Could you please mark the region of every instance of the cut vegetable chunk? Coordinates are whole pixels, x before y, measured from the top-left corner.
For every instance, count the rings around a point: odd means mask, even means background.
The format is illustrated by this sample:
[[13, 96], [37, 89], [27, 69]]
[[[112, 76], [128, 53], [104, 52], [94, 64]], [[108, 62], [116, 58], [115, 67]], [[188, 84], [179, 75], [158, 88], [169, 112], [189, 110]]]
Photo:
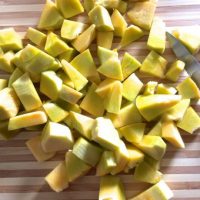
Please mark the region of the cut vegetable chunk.
[[117, 165], [114, 153], [111, 151], [104, 151], [98, 164], [96, 168], [96, 176], [103, 176], [110, 173], [113, 168], [117, 166]]
[[2, 55], [0, 55], [0, 70], [4, 71], [8, 73], [12, 73], [13, 72], [15, 67], [14, 66], [11, 61], [12, 61], [12, 60], [14, 57], [14, 53], [12, 51], [8, 51], [8, 52]]
[[44, 47], [46, 40], [46, 35], [43, 33], [31, 27], [29, 27], [27, 31], [26, 36], [30, 41], [37, 45], [41, 47]]
[[141, 141], [140, 143], [134, 143], [134, 145], [150, 156], [154, 158], [156, 160], [161, 160], [165, 153], [166, 149], [166, 145], [165, 143], [160, 136], [145, 135]]
[[77, 51], [82, 52], [86, 50], [90, 45], [92, 43], [96, 36], [96, 28], [94, 24], [93, 24], [83, 32], [74, 40], [73, 39], [72, 45]]
[[80, 134], [90, 140], [91, 140], [91, 135], [94, 124], [94, 122], [95, 120], [87, 116], [74, 112], [70, 112], [71, 121], [73, 128], [79, 132]]
[[155, 92], [157, 88], [158, 82], [154, 81], [149, 81], [145, 86], [144, 90], [143, 95], [153, 95]]
[[57, 100], [58, 97], [62, 87], [62, 80], [58, 77], [54, 71], [46, 71], [41, 74], [40, 91], [41, 92], [51, 99], [53, 100]]
[[177, 89], [179, 94], [182, 95], [182, 98], [187, 99], [191, 98], [192, 99], [199, 99], [200, 97], [200, 91], [198, 87], [194, 81], [189, 77], [187, 78], [180, 83], [178, 84]]
[[84, 8], [83, 7], [81, 4], [80, 0], [56, 0], [56, 5], [57, 7], [64, 17], [65, 18], [70, 18], [79, 14], [80, 14], [84, 12]]
[[60, 90], [59, 97], [60, 99], [72, 104], [76, 104], [81, 98], [82, 97], [82, 93], [79, 92], [65, 85], [62, 85], [61, 92]]
[[23, 75], [12, 84], [12, 86], [14, 89], [21, 102], [26, 110], [26, 111], [30, 111], [38, 108], [42, 106], [42, 103], [40, 98], [28, 74], [26, 73]]
[[141, 38], [144, 34], [144, 32], [138, 27], [134, 25], [131, 25], [127, 28], [126, 28], [122, 37], [122, 39], [120, 43], [121, 47], [124, 47]]
[[22, 49], [23, 46], [22, 41], [20, 38], [20, 37], [16, 31], [12, 28], [8, 28], [0, 30], [0, 47], [3, 51], [7, 52], [6, 51], [14, 50], [12, 51], [17, 51], [21, 49]]
[[88, 13], [89, 17], [92, 22], [92, 23], [96, 25], [97, 30], [102, 31], [112, 31], [114, 30], [110, 16], [108, 12], [103, 6], [98, 5], [96, 6]]
[[0, 79], [0, 91], [7, 87], [8, 85], [8, 80], [6, 79]]
[[155, 52], [153, 51], [151, 51], [145, 59], [142, 64], [141, 69], [140, 67], [140, 72], [146, 73], [153, 76], [160, 78], [164, 78], [164, 75], [167, 64], [167, 60]]
[[90, 166], [76, 156], [75, 156], [71, 150], [70, 150], [66, 153], [65, 157], [65, 161], [66, 169], [68, 177], [68, 181], [71, 182], [75, 181], [78, 178], [86, 174], [91, 168], [91, 166]]
[[123, 83], [123, 94], [122, 92], [123, 97], [130, 101], [134, 101], [134, 100], [137, 96], [141, 90], [143, 86], [143, 84], [137, 76], [134, 73], [130, 75]]
[[8, 87], [12, 87], [12, 84], [24, 74], [23, 71], [18, 68], [16, 68], [10, 76], [9, 79], [8, 83]]
[[164, 53], [166, 44], [166, 33], [165, 28], [166, 30], [165, 24], [162, 19], [161, 19], [157, 17], [155, 18], [154, 19], [151, 28], [149, 36], [147, 43], [148, 48], [157, 52], [161, 54]]
[[49, 102], [47, 102], [43, 104], [43, 107], [50, 120], [54, 122], [59, 122], [63, 120], [67, 117], [69, 113], [65, 110], [58, 106], [57, 104]]
[[46, 123], [47, 121], [47, 117], [45, 113], [41, 111], [36, 111], [28, 113], [19, 115], [15, 117], [10, 118], [8, 128], [8, 130], [14, 130], [22, 128], [31, 127], [29, 126], [34, 126]]
[[174, 95], [178, 92], [177, 91], [174, 87], [172, 87], [166, 84], [161, 83], [157, 85], [157, 88], [156, 93], [159, 94], [170, 94]]
[[101, 97], [98, 96], [95, 91], [96, 91], [97, 87], [95, 84], [92, 84], [89, 89], [86, 95], [82, 101], [80, 105], [81, 108], [87, 112], [97, 117], [100, 116], [102, 116], [104, 112], [104, 107], [103, 102], [101, 98]]
[[148, 200], [150, 198], [153, 200], [168, 200], [172, 198], [173, 197], [173, 193], [166, 183], [162, 180], [156, 184], [155, 185], [151, 187], [147, 190], [138, 195], [137, 196], [130, 199], [128, 200]]
[[5, 120], [16, 116], [19, 110], [20, 104], [20, 102], [15, 92], [12, 88], [7, 88], [7, 87], [0, 91], [0, 120]]
[[100, 182], [99, 199], [100, 200], [109, 200], [113, 199], [120, 200], [124, 200], [126, 199], [125, 194], [124, 188], [122, 183], [119, 177], [115, 176], [104, 176], [106, 177], [101, 177]]
[[71, 149], [74, 143], [74, 140], [73, 135], [68, 127], [65, 125], [53, 122], [48, 122], [45, 126], [42, 132], [42, 139], [41, 143], [42, 147], [45, 152], [53, 152], [60, 151], [64, 150]]
[[140, 27], [146, 30], [150, 30], [152, 23], [156, 7], [156, 6], [155, 2], [147, 1], [143, 1], [145, 2], [136, 2], [132, 8], [127, 14], [133, 24], [135, 24]]
[[32, 153], [36, 160], [39, 161], [39, 162], [48, 160], [52, 158], [55, 154], [55, 152], [48, 153], [43, 150], [41, 144], [41, 136], [36, 136], [32, 138], [26, 142], [26, 144], [29, 149]]
[[139, 111], [144, 118], [148, 121], [154, 120], [156, 118], [162, 114], [176, 104], [181, 100], [181, 96], [179, 95], [170, 95], [160, 94], [156, 94], [154, 95], [150, 95], [144, 96], [146, 95], [141, 95], [136, 98], [136, 105]]
[[105, 148], [111, 150], [116, 150], [119, 148], [120, 140], [119, 135], [117, 131], [114, 127], [111, 121], [111, 120], [101, 117], [99, 117], [95, 119], [95, 122], [92, 133], [92, 139], [96, 142], [98, 143]]
[[182, 71], [184, 70], [185, 64], [183, 61], [180, 60], [176, 60], [178, 61], [173, 62], [170, 67], [166, 74], [166, 77], [167, 79], [172, 81], [175, 82], [177, 81]]
[[125, 79], [139, 68], [141, 67], [141, 63], [135, 58], [128, 53], [126, 52], [123, 57], [122, 61], [121, 65], [122, 63], [122, 68], [123, 78]]
[[113, 32], [109, 31], [111, 32], [98, 31], [97, 34], [97, 46], [103, 47], [104, 48], [111, 49], [114, 35]]
[[46, 3], [43, 10], [38, 23], [38, 29], [51, 30], [57, 29], [61, 27], [64, 19], [63, 18], [61, 14], [59, 12], [55, 4], [55, 3], [50, 0], [46, 0]]
[[182, 129], [191, 134], [195, 131], [200, 128], [200, 118], [199, 116], [192, 107], [189, 107], [186, 111], [182, 119], [177, 123], [177, 127], [181, 128]]
[[66, 168], [65, 162], [62, 162], [56, 166], [56, 168], [51, 171], [45, 178], [46, 181], [52, 189], [53, 190], [56, 192], [60, 192], [67, 188], [69, 186], [68, 175]]
[[83, 138], [80, 137], [76, 142], [73, 147], [73, 149], [72, 151], [78, 158], [82, 160], [86, 163], [93, 167], [99, 162], [101, 155], [103, 151], [100, 147], [90, 142], [89, 142]]

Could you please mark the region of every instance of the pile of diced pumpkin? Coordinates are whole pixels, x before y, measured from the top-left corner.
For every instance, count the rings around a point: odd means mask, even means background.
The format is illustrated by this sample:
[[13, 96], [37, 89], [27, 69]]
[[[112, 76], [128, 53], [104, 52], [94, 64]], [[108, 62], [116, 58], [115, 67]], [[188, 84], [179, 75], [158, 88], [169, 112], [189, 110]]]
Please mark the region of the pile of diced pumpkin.
[[[165, 32], [165, 23], [159, 18], [154, 16], [156, 5], [156, 0], [136, 1], [128, 9], [128, 2], [123, 0], [84, 0], [83, 4], [78, 0], [58, 0], [54, 2], [47, 0], [36, 29], [30, 27], [27, 32], [26, 37], [30, 41], [24, 48], [22, 41], [13, 28], [0, 30], [0, 69], [10, 74], [9, 79], [0, 79], [0, 133], [7, 139], [12, 138], [22, 130], [42, 132], [40, 134], [30, 139], [26, 144], [38, 162], [51, 159], [58, 151], [66, 151], [65, 158], [58, 166], [44, 178], [54, 191], [59, 192], [67, 188], [71, 182], [84, 175], [92, 168], [96, 167], [96, 175], [101, 176], [100, 185], [99, 200], [122, 200], [126, 199], [122, 182], [116, 175], [122, 172], [133, 173], [133, 179], [155, 185], [132, 199], [133, 200], [165, 200], [170, 199], [173, 195], [170, 189], [162, 179], [162, 174], [159, 170], [160, 162], [165, 153], [168, 142], [178, 148], [184, 148], [185, 146], [179, 131], [183, 130], [191, 134], [200, 127], [200, 118], [198, 114], [191, 106], [191, 100], [198, 100], [200, 96], [199, 89], [193, 80], [189, 77], [181, 81], [176, 86], [161, 83], [164, 78], [176, 84], [186, 64], [180, 60], [176, 60], [168, 66], [168, 62], [162, 55], [165, 50], [166, 43]], [[126, 51], [120, 61], [118, 53], [121, 49], [144, 36], [149, 31], [147, 45], [150, 52], [142, 63]], [[181, 40], [192, 53], [198, 52], [200, 45], [200, 39], [175, 31], [174, 35]], [[89, 21], [82, 22], [68, 19], [84, 12], [88, 13]], [[140, 74], [152, 76], [152, 80], [144, 84], [140, 78]], [[120, 43], [115, 49], [111, 50], [114, 36], [120, 38]], [[96, 58], [91, 54], [89, 47], [98, 49]], [[155, 81], [153, 77], [159, 78], [159, 83]]]

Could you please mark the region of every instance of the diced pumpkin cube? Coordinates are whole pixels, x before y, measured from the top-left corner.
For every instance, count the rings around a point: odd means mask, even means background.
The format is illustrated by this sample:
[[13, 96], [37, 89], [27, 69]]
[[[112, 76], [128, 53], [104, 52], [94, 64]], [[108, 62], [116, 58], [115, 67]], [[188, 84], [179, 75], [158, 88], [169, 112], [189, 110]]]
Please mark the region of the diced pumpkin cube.
[[114, 28], [114, 35], [117, 36], [122, 37], [127, 27], [127, 23], [124, 18], [121, 14], [116, 8], [113, 12], [113, 14], [111, 16], [112, 23]]
[[121, 47], [124, 47], [139, 39], [143, 36], [144, 36], [144, 34], [143, 30], [138, 27], [134, 25], [131, 25], [125, 29], [120, 43]]
[[62, 80], [63, 84], [68, 86], [74, 89], [74, 84], [66, 73], [62, 70], [63, 71], [59, 71], [56, 73], [58, 77]]
[[26, 144], [29, 149], [37, 161], [42, 162], [40, 161], [45, 161], [51, 159], [55, 154], [55, 152], [47, 153], [42, 149], [41, 142], [41, 136], [36, 136], [32, 138], [26, 142]]
[[96, 28], [94, 24], [93, 24], [83, 32], [74, 40], [73, 39], [72, 45], [77, 51], [82, 52], [86, 50], [90, 45], [92, 43], [96, 36]]
[[89, 89], [86, 95], [82, 101], [80, 105], [81, 108], [87, 112], [93, 115], [94, 116], [99, 117], [97, 116], [102, 116], [104, 112], [104, 107], [103, 103], [102, 98], [97, 95], [95, 91], [96, 91], [97, 87], [95, 84], [92, 84]]
[[108, 60], [113, 57], [116, 58], [118, 58], [118, 53], [116, 51], [107, 49], [102, 47], [98, 46], [97, 52], [100, 63], [103, 64]]
[[106, 61], [98, 68], [98, 72], [105, 76], [109, 78], [120, 80], [123, 80], [123, 76], [122, 71], [121, 64], [118, 58], [112, 57], [110, 58]]
[[79, 91], [85, 87], [88, 82], [88, 80], [75, 68], [69, 63], [65, 60], [63, 60], [61, 61], [63, 68], [64, 72], [66, 73], [74, 84], [74, 88], [78, 91]]
[[6, 79], [0, 79], [0, 91], [7, 87], [8, 85], [8, 80]]
[[56, 5], [57, 7], [64, 17], [65, 18], [70, 18], [79, 14], [83, 13], [84, 11], [84, 9], [80, 1], [81, 0], [56, 0]]
[[185, 65], [185, 63], [184, 62], [180, 60], [176, 60], [176, 61], [172, 63], [170, 67], [165, 76], [166, 76], [167, 79], [171, 81], [176, 82], [178, 80], [181, 73], [184, 69]]
[[41, 111], [34, 111], [29, 113], [23, 114], [10, 118], [8, 128], [8, 130], [14, 130], [29, 127], [38, 125], [43, 124], [47, 122], [47, 117], [45, 113]]
[[58, 58], [61, 62], [63, 59], [69, 62], [77, 55], [77, 51], [73, 48], [70, 48], [69, 46], [68, 50], [58, 56]]
[[134, 101], [134, 100], [137, 96], [141, 90], [143, 86], [143, 84], [137, 76], [134, 73], [130, 75], [123, 83], [123, 92], [122, 94], [124, 98], [130, 101]]
[[121, 63], [122, 67], [123, 78], [125, 79], [139, 68], [141, 67], [141, 63], [135, 58], [128, 53], [126, 52], [124, 55]]
[[0, 91], [0, 120], [5, 120], [16, 116], [19, 110], [20, 104], [20, 102], [14, 90], [11, 88], [9, 88], [7, 87]]
[[106, 116], [111, 119], [115, 127], [115, 128], [119, 128], [133, 123], [139, 123], [143, 121], [143, 119], [138, 110], [135, 104], [136, 103], [130, 103], [121, 108], [120, 112], [117, 114], [107, 113], [107, 115]]
[[173, 121], [167, 121], [162, 123], [162, 138], [166, 139], [169, 142], [173, 145], [178, 148], [185, 148], [185, 146], [181, 136], [176, 126]]
[[84, 8], [88, 14], [94, 7], [95, 5], [95, 0], [83, 0], [83, 4]]
[[182, 98], [187, 99], [191, 98], [192, 99], [199, 99], [200, 97], [200, 91], [198, 87], [194, 81], [189, 77], [187, 78], [180, 83], [178, 84], [177, 89], [179, 94], [182, 95]]
[[130, 19], [132, 23], [146, 30], [150, 30], [152, 23], [154, 15], [156, 8], [156, 4], [153, 2], [147, 1], [143, 1], [145, 2], [135, 2], [132, 8], [127, 14]]
[[198, 52], [200, 48], [200, 40], [199, 42], [200, 38], [199, 33], [200, 30], [198, 26], [195, 26], [187, 30], [175, 30], [173, 31], [173, 35], [183, 43], [192, 54], [194, 54]]
[[161, 120], [157, 122], [148, 133], [147, 135], [160, 136], [161, 138], [162, 134], [162, 120]]
[[166, 43], [166, 28], [165, 24], [162, 19], [161, 19], [157, 17], [155, 18], [154, 19], [151, 28], [149, 36], [147, 43], [148, 48], [162, 54], [163, 52], [164, 54]]
[[165, 143], [160, 136], [144, 135], [143, 139], [139, 142], [141, 143], [134, 143], [134, 145], [147, 154], [152, 157], [156, 160], [161, 160], [165, 153], [166, 149], [166, 145]]
[[97, 30], [102, 31], [112, 31], [114, 30], [110, 16], [108, 11], [103, 6], [99, 5], [95, 6], [88, 14], [90, 19], [92, 23], [96, 25]]
[[151, 51], [145, 59], [142, 64], [141, 69], [140, 67], [140, 72], [146, 73], [152, 76], [154, 76], [160, 78], [164, 78], [164, 75], [167, 64], [167, 60], [155, 52], [153, 51]]
[[50, 98], [50, 99], [55, 100], [57, 99], [61, 90], [62, 86], [62, 80], [58, 77], [54, 71], [46, 71], [41, 74], [40, 91], [41, 92]]
[[42, 106], [42, 103], [40, 98], [28, 74], [26, 73], [23, 75], [15, 81], [12, 85], [16, 93], [24, 107], [26, 111], [30, 111], [38, 108]]
[[124, 200], [126, 199], [125, 194], [124, 188], [122, 183], [119, 177], [115, 176], [103, 176], [105, 177], [101, 177], [100, 182], [99, 199], [100, 200], [109, 200], [113, 199], [120, 200]]
[[0, 70], [4, 71], [8, 73], [12, 73], [14, 70], [14, 66], [11, 61], [12, 61], [13, 57], [14, 57], [14, 53], [12, 51], [8, 51], [8, 52], [2, 55], [0, 55]]
[[190, 104], [190, 99], [184, 99], [180, 101], [177, 104], [172, 107], [164, 114], [164, 118], [168, 120], [172, 120], [177, 121], [182, 119], [186, 111]]
[[139, 111], [144, 118], [148, 121], [154, 120], [156, 118], [165, 112], [180, 101], [181, 100], [181, 96], [179, 95], [170, 95], [160, 94], [156, 94], [154, 95], [150, 95], [144, 96], [146, 95], [141, 95], [136, 98], [136, 105]]
[[62, 85], [62, 86], [61, 90], [59, 94], [59, 98], [67, 102], [72, 104], [76, 104], [81, 98], [82, 97], [82, 93], [79, 92], [65, 85]]
[[68, 177], [68, 181], [71, 182], [75, 181], [78, 178], [86, 174], [91, 168], [91, 166], [90, 166], [80, 159], [75, 155], [73, 153], [70, 149], [66, 154], [65, 157], [65, 162], [66, 170]]
[[107, 112], [111, 113], [118, 114], [121, 108], [122, 99], [123, 87], [120, 81], [116, 81], [113, 85], [113, 86], [104, 99], [104, 104], [105, 108], [107, 111]]
[[58, 106], [57, 104], [49, 102], [47, 102], [43, 104], [43, 107], [47, 115], [52, 122], [59, 122], [65, 119], [69, 113], [65, 110]]
[[144, 157], [144, 153], [143, 153], [138, 149], [135, 147], [131, 145], [127, 145], [127, 149], [129, 154], [129, 157], [127, 165], [125, 169], [125, 172], [127, 172], [131, 169], [132, 169], [136, 166], [141, 162], [143, 161]]
[[128, 199], [131, 200], [142, 200], [146, 199], [144, 200], [151, 198], [153, 200], [158, 200], [156, 199], [163, 200], [168, 200], [172, 198], [173, 197], [173, 193], [166, 183], [162, 180], [160, 181], [159, 182], [148, 189], [135, 197]]
[[9, 120], [3, 120], [5, 121], [0, 121], [0, 135], [6, 140], [8, 140], [16, 136], [19, 132], [19, 130], [15, 130], [11, 131], [8, 130], [8, 126]]
[[83, 52], [75, 57], [70, 63], [74, 68], [75, 68], [84, 76], [89, 80], [96, 83], [99, 83], [100, 79], [96, 69], [96, 65], [95, 64], [92, 56], [89, 49], [88, 49]]
[[38, 48], [32, 45], [28, 44], [22, 51], [20, 54], [20, 61], [22, 66], [23, 64], [23, 70], [26, 71], [30, 72], [34, 74], [39, 74], [42, 72], [49, 70], [56, 70], [60, 67], [53, 57], [44, 52]]
[[22, 70], [21, 71], [18, 67], [16, 68], [15, 69], [11, 75], [10, 75], [8, 83], [8, 87], [12, 87], [12, 84], [24, 74]]
[[161, 83], [159, 84], [158, 84], [156, 92], [158, 94], [169, 94], [174, 95], [178, 92], [177, 91], [174, 87], [172, 87], [166, 84]]
[[96, 168], [96, 176], [103, 176], [110, 173], [113, 168], [117, 166], [117, 165], [114, 153], [111, 151], [104, 151], [98, 164]]
[[13, 64], [21, 70], [24, 70], [24, 67], [20, 58], [21, 54], [23, 50], [21, 50], [16, 53], [15, 54], [11, 60], [12, 65]]
[[74, 139], [70, 129], [66, 126], [65, 125], [53, 122], [48, 122], [45, 126], [42, 132], [42, 138], [41, 143], [42, 147], [45, 152], [55, 152], [64, 150], [71, 149], [74, 143]]
[[114, 175], [123, 171], [125, 168], [129, 160], [129, 153], [124, 142], [121, 139], [119, 143], [118, 149], [114, 151], [116, 159], [117, 165], [116, 167], [112, 169], [111, 174]]
[[108, 9], [113, 9], [118, 7], [120, 0], [109, 0], [111, 1], [103, 0], [96, 0], [95, 5], [100, 5]]
[[76, 142], [73, 147], [73, 151], [72, 149], [73, 154], [77, 156], [80, 159], [91, 166], [93, 166], [94, 167], [99, 161], [101, 157], [101, 155], [103, 151], [100, 147], [90, 142], [89, 142], [85, 139], [80, 137]]
[[114, 127], [111, 121], [111, 120], [101, 117], [99, 117], [95, 119], [95, 122], [93, 127], [92, 136], [92, 140], [93, 140], [98, 143], [105, 148], [111, 150], [115, 150], [119, 148], [120, 139], [117, 131]]
[[183, 117], [179, 122], [178, 120], [177, 127], [178, 127], [182, 129], [191, 134], [195, 131], [200, 128], [200, 118], [199, 116], [192, 107], [189, 107], [186, 111]]
[[97, 46], [103, 47], [104, 48], [111, 49], [114, 35], [112, 31], [108, 32], [102, 31], [98, 31], [97, 34]]
[[62, 16], [58, 10], [55, 4], [55, 3], [50, 0], [46, 0], [46, 3], [44, 7], [38, 23], [38, 29], [51, 30], [58, 29], [62, 26], [63, 20], [64, 20]]
[[6, 51], [14, 50], [12, 51], [17, 51], [23, 48], [22, 40], [21, 39], [17, 32], [12, 28], [7, 28], [0, 30], [0, 47], [3, 51], [7, 52]]
[[94, 123], [94, 119], [91, 118], [85, 115], [80, 114], [75, 112], [70, 112], [71, 117], [72, 127], [76, 130], [83, 136], [90, 140], [91, 140], [92, 128], [93, 130]]
[[76, 38], [77, 38], [78, 35], [82, 33], [87, 26], [86, 24], [79, 22], [68, 20], [64, 20], [61, 28], [61, 37], [68, 40], [72, 40]]
[[31, 27], [29, 27], [27, 31], [26, 36], [30, 41], [39, 46], [42, 47], [45, 45], [46, 39], [46, 34], [43, 33]]
[[143, 95], [153, 95], [155, 92], [157, 88], [158, 82], [152, 81], [150, 81], [145, 85]]
[[121, 127], [119, 130], [119, 131], [121, 134], [128, 142], [133, 143], [138, 143], [142, 140], [144, 133], [146, 124], [144, 123], [134, 123], [136, 124], [132, 124], [125, 126]]
[[61, 54], [65, 52], [70, 48], [67, 44], [67, 43], [60, 39], [55, 33], [51, 32], [49, 34], [48, 32], [46, 43], [44, 48], [46, 52], [50, 55], [54, 57], [56, 57]]
[[62, 162], [57, 165], [56, 168], [55, 168], [45, 177], [45, 181], [48, 183], [52, 190], [54, 190], [56, 192], [60, 192], [67, 188], [69, 186], [68, 175], [68, 171], [67, 173], [65, 162], [62, 161]]
[[100, 97], [105, 98], [110, 93], [112, 89], [114, 84], [117, 84], [115, 83], [119, 81], [112, 79], [106, 79], [104, 80], [100, 83], [95, 91]]

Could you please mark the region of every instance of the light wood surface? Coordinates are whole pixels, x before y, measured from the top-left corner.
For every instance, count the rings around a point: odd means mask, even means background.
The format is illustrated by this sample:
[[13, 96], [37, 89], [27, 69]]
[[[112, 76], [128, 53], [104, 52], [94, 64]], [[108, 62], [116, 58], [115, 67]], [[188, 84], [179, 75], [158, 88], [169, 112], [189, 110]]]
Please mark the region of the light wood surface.
[[[7, 142], [0, 138], [0, 200], [89, 200], [93, 200], [98, 199], [99, 179], [91, 172], [86, 176], [78, 180], [69, 187], [69, 189], [58, 194], [52, 191], [44, 181], [44, 177], [52, 169], [56, 166], [59, 161], [64, 159], [64, 153], [59, 153], [53, 160], [43, 163], [37, 163], [25, 145], [26, 140], [39, 133], [35, 132], [24, 132], [14, 139]], [[161, 164], [161, 171], [165, 174], [164, 178], [174, 192], [174, 200], [200, 200], [200, 136], [198, 130], [194, 135], [182, 134], [187, 147], [183, 150], [177, 150], [169, 145], [168, 150]], [[7, 27], [14, 26], [17, 31], [23, 36], [28, 26], [34, 26], [36, 25], [45, 1], [43, 0], [0, 0], [0, 29]], [[159, 0], [156, 15], [162, 17], [165, 21], [169, 30], [179, 27], [189, 27], [200, 24], [200, 0]], [[130, 197], [148, 187], [150, 185], [135, 182], [131, 174], [130, 175], [122, 174], [121, 176], [125, 185], [127, 197]], [[145, 38], [120, 51], [120, 57], [126, 50], [136, 57], [141, 60], [147, 55], [148, 51], [145, 46]], [[170, 62], [175, 59], [170, 49], [167, 47], [164, 55]], [[195, 109], [200, 112], [200, 104], [193, 104]], [[141, 78], [145, 82], [153, 78], [145, 76]], [[182, 73], [181, 79], [185, 79], [186, 73]], [[0, 77], [8, 77], [8, 75], [1, 73]], [[79, 20], [84, 20], [84, 16], [79, 16]], [[115, 40], [115, 45], [119, 40]], [[200, 54], [196, 56], [199, 58]], [[93, 45], [93, 49], [96, 47]]]

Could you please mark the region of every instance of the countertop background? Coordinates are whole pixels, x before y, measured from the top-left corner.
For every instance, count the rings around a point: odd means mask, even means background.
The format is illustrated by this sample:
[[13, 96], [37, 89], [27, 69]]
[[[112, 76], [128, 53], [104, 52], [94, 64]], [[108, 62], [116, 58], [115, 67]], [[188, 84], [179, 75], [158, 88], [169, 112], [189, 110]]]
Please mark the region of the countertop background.
[[[58, 194], [52, 191], [44, 181], [43, 177], [49, 173], [60, 161], [64, 159], [64, 153], [60, 153], [50, 161], [42, 163], [37, 163], [25, 145], [27, 140], [37, 134], [37, 132], [23, 132], [14, 139], [7, 142], [0, 138], [0, 200], [89, 200], [94, 200], [98, 198], [99, 182], [99, 178], [94, 176], [92, 172], [74, 182], [68, 189]], [[187, 147], [183, 150], [178, 150], [169, 145], [167, 152], [161, 164], [161, 171], [165, 174], [164, 178], [174, 192], [175, 195], [174, 200], [200, 200], [200, 135], [198, 130], [195, 134], [191, 135], [183, 133], [183, 137]], [[27, 27], [36, 25], [45, 1], [43, 0], [0, 0], [0, 29], [13, 26], [20, 34], [23, 37]], [[156, 15], [161, 17], [166, 23], [169, 30], [179, 27], [184, 28], [190, 28], [195, 25], [200, 25], [200, 0], [159, 0]], [[130, 197], [143, 190], [150, 185], [134, 182], [132, 175], [121, 174], [121, 176], [125, 185], [127, 196]], [[146, 39], [145, 37], [139, 41], [120, 51], [120, 57], [126, 50], [141, 61], [147, 55], [148, 51], [145, 44]], [[171, 62], [175, 59], [171, 51], [167, 46], [164, 56]], [[196, 103], [192, 106], [200, 113], [200, 104]], [[145, 82], [153, 78], [144, 76], [140, 78]], [[0, 78], [9, 76], [0, 72]], [[183, 73], [180, 80], [186, 78], [186, 73]], [[84, 16], [79, 16], [79, 20], [84, 21]], [[115, 39], [114, 47], [119, 40]], [[95, 47], [93, 44], [92, 48], [94, 51]], [[199, 59], [200, 54], [196, 55]], [[199, 30], [195, 28], [195, 31]]]

